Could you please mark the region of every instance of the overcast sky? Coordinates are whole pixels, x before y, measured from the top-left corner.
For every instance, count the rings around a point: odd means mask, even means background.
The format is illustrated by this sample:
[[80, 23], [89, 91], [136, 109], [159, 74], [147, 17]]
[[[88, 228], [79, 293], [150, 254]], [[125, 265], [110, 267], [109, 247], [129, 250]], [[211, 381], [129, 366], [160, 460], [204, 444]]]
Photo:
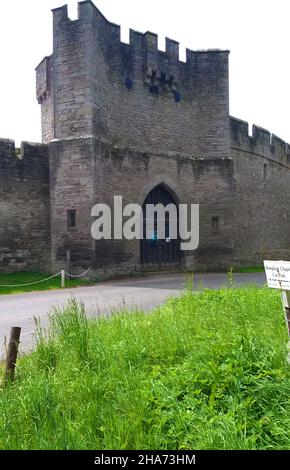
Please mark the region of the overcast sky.
[[[94, 0], [97, 6], [110, 21], [121, 24], [123, 39], [127, 40], [129, 27], [144, 32], [148, 30], [160, 34], [160, 49], [166, 36], [179, 41], [182, 49], [186, 47], [193, 49], [222, 48], [230, 50], [230, 113], [235, 116], [266, 128], [290, 143], [290, 122], [288, 114], [290, 110], [290, 71], [289, 48], [290, 0], [130, 0]], [[35, 68], [42, 58], [52, 52], [52, 16], [50, 9], [69, 3], [69, 15], [74, 20], [77, 16], [77, 1], [49, 0], [0, 0], [0, 41], [1, 63], [0, 86], [0, 137], [13, 138], [19, 144], [20, 140], [41, 141], [40, 120], [40, 107], [35, 100]]]

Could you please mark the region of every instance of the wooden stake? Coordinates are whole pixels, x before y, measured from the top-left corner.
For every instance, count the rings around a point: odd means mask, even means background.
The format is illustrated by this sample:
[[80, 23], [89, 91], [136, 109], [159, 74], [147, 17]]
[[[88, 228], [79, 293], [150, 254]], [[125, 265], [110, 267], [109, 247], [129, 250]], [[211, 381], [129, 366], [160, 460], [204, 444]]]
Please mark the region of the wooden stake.
[[285, 315], [285, 317], [288, 333], [290, 339], [290, 291], [282, 291], [282, 301], [284, 309]]
[[21, 328], [17, 327], [13, 327], [12, 329], [11, 327], [10, 338], [7, 350], [6, 364], [5, 381], [8, 382], [13, 382], [17, 358], [18, 350], [19, 345], [20, 341]]

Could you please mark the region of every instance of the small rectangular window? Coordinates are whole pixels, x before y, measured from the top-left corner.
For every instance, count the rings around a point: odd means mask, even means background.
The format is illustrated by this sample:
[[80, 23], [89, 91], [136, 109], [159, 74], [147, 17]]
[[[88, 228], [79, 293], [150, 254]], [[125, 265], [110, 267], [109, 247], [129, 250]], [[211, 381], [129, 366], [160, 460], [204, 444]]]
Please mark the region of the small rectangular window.
[[219, 217], [212, 217], [212, 233], [219, 233]]
[[264, 182], [268, 181], [268, 164], [265, 163], [263, 169], [263, 180]]
[[67, 228], [70, 229], [75, 228], [76, 226], [76, 210], [68, 210], [67, 213]]

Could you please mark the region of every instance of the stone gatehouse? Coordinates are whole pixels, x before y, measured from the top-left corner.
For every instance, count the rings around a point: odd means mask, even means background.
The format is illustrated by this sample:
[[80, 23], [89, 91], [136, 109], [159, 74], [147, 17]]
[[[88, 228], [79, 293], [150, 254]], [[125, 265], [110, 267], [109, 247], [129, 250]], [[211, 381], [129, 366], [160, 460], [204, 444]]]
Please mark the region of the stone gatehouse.
[[[0, 272], [33, 269], [52, 272], [63, 268], [69, 257], [72, 270], [76, 273], [90, 267], [92, 272], [105, 276], [157, 269], [218, 270], [231, 266], [260, 264], [264, 258], [277, 259], [290, 257], [289, 235], [290, 231], [290, 146], [263, 128], [254, 126], [250, 137], [247, 123], [229, 116], [229, 76], [228, 71], [229, 51], [216, 50], [198, 51], [187, 50], [185, 63], [179, 60], [179, 44], [171, 39], [166, 39], [166, 51], [158, 51], [156, 34], [130, 31], [130, 44], [122, 43], [120, 39], [120, 27], [109, 22], [91, 1], [81, 1], [79, 5], [78, 20], [69, 20], [67, 6], [53, 10], [53, 53], [37, 66], [37, 97], [42, 113], [42, 144], [23, 143], [19, 151], [12, 140], [0, 139]], [[168, 240], [157, 241], [156, 246], [147, 246], [137, 240], [94, 241], [90, 233], [92, 224], [91, 209], [99, 201], [112, 206], [114, 195], [122, 195], [124, 204], [166, 200], [173, 203], [200, 204], [200, 244], [197, 250], [180, 252], [177, 245]]]

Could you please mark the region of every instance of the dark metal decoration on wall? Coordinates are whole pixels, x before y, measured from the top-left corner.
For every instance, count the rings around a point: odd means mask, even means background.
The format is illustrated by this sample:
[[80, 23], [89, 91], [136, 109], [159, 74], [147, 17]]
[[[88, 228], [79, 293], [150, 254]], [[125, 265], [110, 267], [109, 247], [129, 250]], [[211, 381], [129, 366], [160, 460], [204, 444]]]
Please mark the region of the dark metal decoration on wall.
[[174, 76], [161, 71], [162, 72], [152, 69], [153, 68], [148, 68], [145, 79], [145, 83], [148, 87], [149, 92], [154, 95], [168, 94], [172, 94], [176, 102], [180, 102], [181, 98], [180, 94], [177, 90], [177, 82]]

